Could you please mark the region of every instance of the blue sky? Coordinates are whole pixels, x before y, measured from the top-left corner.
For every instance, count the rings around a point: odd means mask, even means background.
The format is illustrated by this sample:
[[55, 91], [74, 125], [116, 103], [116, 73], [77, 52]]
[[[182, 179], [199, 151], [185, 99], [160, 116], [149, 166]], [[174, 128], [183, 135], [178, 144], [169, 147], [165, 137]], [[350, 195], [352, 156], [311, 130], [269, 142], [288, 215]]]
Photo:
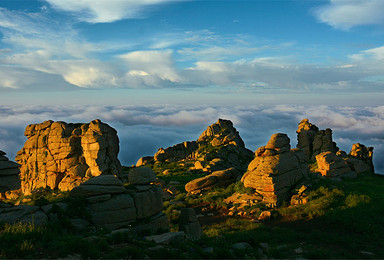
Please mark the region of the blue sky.
[[384, 173], [384, 35], [384, 0], [250, 0], [246, 1], [146, 0], [0, 0], [0, 147], [12, 160], [27, 139], [22, 135], [27, 124], [50, 120], [72, 122], [89, 122], [97, 117], [118, 130], [121, 150], [119, 157], [124, 165], [134, 163], [139, 157], [154, 154], [159, 147], [167, 147], [186, 140], [195, 140], [206, 127], [221, 118], [230, 119], [239, 130], [248, 148], [255, 150], [266, 143], [271, 135], [277, 132], [288, 133], [293, 148], [296, 144], [296, 128], [301, 119], [307, 117], [321, 129], [330, 128], [334, 130], [334, 138], [340, 148], [348, 152], [352, 144], [358, 142], [375, 147], [375, 163], [379, 172]]
[[246, 1], [110, 0], [0, 0], [0, 103], [5, 104], [62, 104], [99, 103], [105, 105], [124, 104], [128, 102], [135, 104], [218, 104], [232, 105], [257, 103], [268, 104], [297, 104], [380, 105], [383, 99], [384, 75], [384, 0], [250, 0]]

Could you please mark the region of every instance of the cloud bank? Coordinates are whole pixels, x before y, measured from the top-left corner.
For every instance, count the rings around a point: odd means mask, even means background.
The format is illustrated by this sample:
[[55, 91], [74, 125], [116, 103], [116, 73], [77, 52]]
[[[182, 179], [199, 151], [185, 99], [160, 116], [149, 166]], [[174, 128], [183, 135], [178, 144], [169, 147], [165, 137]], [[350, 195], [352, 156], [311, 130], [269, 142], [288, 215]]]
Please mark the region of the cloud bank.
[[120, 152], [119, 157], [123, 165], [130, 165], [135, 163], [140, 157], [154, 154], [161, 147], [165, 148], [184, 141], [196, 140], [206, 127], [221, 118], [231, 119], [249, 149], [254, 150], [266, 144], [272, 134], [279, 132], [287, 133], [291, 140], [291, 146], [296, 147], [296, 134], [297, 126], [301, 119], [308, 118], [321, 129], [329, 128], [333, 129], [333, 138], [342, 150], [349, 152], [353, 143], [359, 142], [374, 147], [374, 161], [377, 172], [384, 174], [384, 106], [370, 107], [340, 107], [318, 106], [293, 106], [289, 105], [238, 107], [214, 106], [185, 106], [165, 105], [158, 106], [48, 106], [10, 107], [0, 106], [0, 113], [4, 116], [0, 117], [0, 149], [8, 153], [9, 158], [13, 159], [17, 151], [21, 149], [26, 139], [23, 135], [25, 126], [32, 123], [39, 123], [49, 119], [57, 121], [76, 122], [89, 122], [97, 117], [117, 129], [120, 140]]

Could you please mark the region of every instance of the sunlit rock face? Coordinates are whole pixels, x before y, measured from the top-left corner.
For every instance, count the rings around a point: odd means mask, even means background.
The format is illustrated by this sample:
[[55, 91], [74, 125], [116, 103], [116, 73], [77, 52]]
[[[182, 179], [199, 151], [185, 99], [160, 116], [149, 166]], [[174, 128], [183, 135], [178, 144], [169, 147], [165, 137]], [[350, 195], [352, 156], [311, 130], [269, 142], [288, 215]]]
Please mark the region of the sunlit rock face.
[[116, 130], [99, 120], [95, 120], [86, 124], [76, 124], [61, 122], [46, 121], [40, 124], [32, 124], [26, 127], [25, 135], [28, 139], [22, 149], [17, 153], [16, 160], [21, 165], [21, 184], [23, 193], [28, 194], [34, 189], [50, 187], [52, 190], [57, 188], [63, 191], [70, 190], [79, 185], [83, 182], [95, 176], [111, 174], [121, 176], [121, 165], [117, 157], [119, 150], [119, 141]]
[[273, 135], [272, 135], [266, 146], [258, 148], [255, 152], [256, 158], [248, 165], [248, 170], [243, 176], [241, 180], [244, 184], [244, 186], [254, 188], [258, 194], [262, 195], [264, 204], [276, 205], [280, 202], [289, 198], [291, 188], [299, 181], [308, 174], [308, 166], [305, 155], [300, 149], [290, 149], [290, 140], [286, 134], [278, 133]]
[[[169, 162], [188, 161], [194, 163], [193, 169], [200, 170], [210, 173], [215, 171], [224, 170], [232, 167], [242, 172], [245, 171], [247, 166], [254, 156], [252, 152], [246, 148], [237, 130], [233, 126], [233, 124], [230, 120], [220, 119], [217, 122], [207, 127], [207, 128], [200, 136], [197, 141], [185, 142], [166, 148], [167, 149], [160, 148], [154, 156], [154, 162]], [[143, 160], [141, 158], [138, 163]]]
[[328, 128], [325, 130], [320, 130], [317, 126], [310, 123], [308, 119], [303, 119], [299, 124], [297, 132], [297, 139], [298, 141], [297, 148], [301, 149], [305, 154], [308, 160], [315, 161], [318, 154], [329, 151], [335, 154], [339, 149], [336, 144], [332, 139], [332, 130]]
[[19, 175], [20, 171], [19, 169], [20, 165], [16, 163], [11, 161], [6, 157], [6, 153], [0, 150], [0, 193], [3, 193], [7, 191], [12, 190], [19, 189], [20, 187], [20, 177]]

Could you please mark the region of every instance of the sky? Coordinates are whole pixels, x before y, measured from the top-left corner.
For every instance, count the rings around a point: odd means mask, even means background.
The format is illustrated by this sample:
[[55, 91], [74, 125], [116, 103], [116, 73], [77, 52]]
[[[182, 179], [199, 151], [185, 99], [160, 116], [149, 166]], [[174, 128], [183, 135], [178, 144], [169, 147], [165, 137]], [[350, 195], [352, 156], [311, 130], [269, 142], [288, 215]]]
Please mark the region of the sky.
[[158, 147], [164, 147], [186, 140], [195, 140], [204, 129], [221, 117], [233, 120], [245, 135], [246, 146], [253, 150], [267, 142], [273, 131], [288, 131], [294, 143], [296, 126], [303, 116], [307, 117], [322, 129], [330, 126], [346, 151], [357, 139], [375, 147], [377, 160], [380, 166], [383, 143], [384, 117], [384, 0], [119, 0], [0, 0], [0, 146], [12, 159], [25, 141], [23, 131], [26, 125], [51, 120], [89, 122], [97, 117], [118, 129], [121, 143], [120, 158], [124, 164], [132, 163], [140, 156], [153, 154]]

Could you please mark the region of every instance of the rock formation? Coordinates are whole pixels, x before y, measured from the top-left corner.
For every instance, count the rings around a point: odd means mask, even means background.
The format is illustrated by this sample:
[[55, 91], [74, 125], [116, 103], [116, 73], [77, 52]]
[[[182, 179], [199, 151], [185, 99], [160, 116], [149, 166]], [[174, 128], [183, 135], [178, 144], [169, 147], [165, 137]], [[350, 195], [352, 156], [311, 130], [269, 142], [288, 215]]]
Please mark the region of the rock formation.
[[322, 176], [329, 177], [355, 177], [356, 173], [351, 170], [347, 163], [342, 157], [335, 154], [329, 151], [328, 152], [324, 152], [316, 156], [316, 160], [318, 165], [318, 171]]
[[374, 173], [374, 168], [372, 160], [373, 154], [373, 147], [367, 147], [359, 143], [355, 143], [357, 144], [353, 144], [351, 151], [348, 155], [343, 151], [339, 151], [335, 154], [331, 152], [325, 152], [320, 154], [316, 156], [316, 160], [318, 165], [318, 172], [320, 172], [322, 176], [329, 177], [355, 177], [359, 174], [363, 173], [368, 172]]
[[20, 171], [19, 169], [20, 165], [14, 162], [8, 160], [8, 159], [5, 155], [7, 154], [6, 153], [0, 150], [0, 193], [3, 193], [10, 190], [15, 190], [20, 188], [21, 186], [20, 176], [19, 175]]
[[240, 176], [240, 175], [239, 171], [234, 168], [229, 168], [229, 169], [218, 171], [216, 171], [206, 176], [192, 180], [185, 185], [185, 189], [188, 193], [195, 194], [201, 193], [202, 191], [211, 189], [217, 187], [224, 187], [236, 181]]
[[91, 222], [98, 227], [102, 227], [114, 230], [125, 227], [129, 227], [136, 231], [149, 231], [155, 233], [161, 230], [169, 230], [169, 224], [166, 216], [161, 212], [163, 203], [162, 196], [162, 188], [158, 185], [150, 185], [153, 179], [149, 178], [145, 182], [143, 176], [139, 182], [130, 182], [130, 186], [127, 188], [124, 187], [122, 182], [114, 176], [109, 175], [95, 177], [89, 180], [76, 187], [70, 191], [70, 196], [75, 197], [82, 197], [86, 198], [87, 204], [86, 208], [91, 216]]
[[314, 161], [317, 155], [323, 152], [332, 151], [330, 152], [336, 153], [339, 149], [336, 144], [332, 139], [332, 130], [328, 128], [325, 130], [321, 130], [316, 126], [310, 123], [308, 119], [303, 119], [299, 124], [297, 132], [298, 135], [297, 138], [298, 141], [297, 148], [303, 150], [308, 160]]
[[[236, 130], [233, 126], [232, 122], [228, 120], [220, 119], [215, 123], [208, 127], [200, 136], [197, 141], [185, 142], [166, 148], [167, 149], [160, 148], [153, 158], [153, 163], [164, 162], [170, 162], [189, 161], [194, 165], [193, 169], [200, 170], [207, 172], [211, 172], [219, 170], [224, 170], [233, 167], [240, 171], [245, 171], [248, 164], [253, 158], [253, 154], [250, 150], [246, 149], [244, 143]], [[144, 157], [139, 159], [137, 166], [150, 163], [151, 161], [151, 157]]]
[[76, 124], [61, 122], [46, 121], [40, 124], [33, 124], [26, 127], [25, 134], [28, 139], [22, 149], [17, 154], [16, 161], [22, 165], [21, 170], [22, 191], [28, 195], [33, 189], [50, 187], [51, 189], [70, 190], [92, 177], [101, 175], [110, 174], [121, 175], [121, 166], [117, 157], [119, 150], [119, 141], [116, 130], [99, 120], [95, 120], [86, 124]]
[[266, 145], [257, 149], [255, 153], [256, 157], [248, 166], [248, 170], [243, 176], [241, 180], [244, 184], [245, 187], [253, 187], [263, 198], [263, 202], [267, 204], [274, 205], [289, 198], [290, 193], [290, 189], [308, 173], [308, 166], [305, 159], [305, 154], [299, 149], [290, 150], [290, 140], [286, 134], [279, 133], [271, 136], [271, 138]]
[[366, 147], [365, 145], [358, 143], [354, 143], [356, 144], [353, 144], [347, 160], [348, 163], [352, 169], [359, 173], [370, 171], [374, 174], [373, 155], [373, 147]]

